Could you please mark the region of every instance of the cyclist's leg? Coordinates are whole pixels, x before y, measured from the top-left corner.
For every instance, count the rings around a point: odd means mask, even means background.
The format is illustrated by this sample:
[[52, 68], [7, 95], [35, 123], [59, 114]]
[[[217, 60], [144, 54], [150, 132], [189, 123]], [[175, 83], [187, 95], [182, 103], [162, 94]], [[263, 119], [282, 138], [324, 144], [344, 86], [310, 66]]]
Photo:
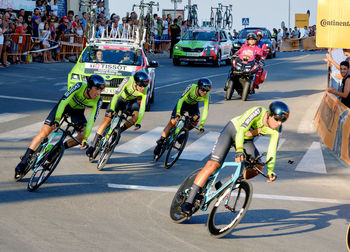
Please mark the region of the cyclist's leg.
[[187, 215], [191, 215], [192, 213], [193, 202], [205, 184], [208, 179], [221, 165], [224, 161], [234, 141], [236, 133], [236, 130], [232, 122], [230, 121], [221, 132], [219, 137], [213, 148], [212, 153], [210, 159], [202, 169], [197, 175], [191, 188], [189, 196], [186, 200], [182, 207], [182, 211]]
[[[129, 120], [130, 122], [135, 123], [138, 119], [139, 111], [140, 107], [136, 98], [135, 100], [134, 100], [130, 102], [126, 105], [126, 110], [132, 112], [132, 115], [130, 119]], [[123, 126], [122, 124], [121, 131], [121, 132], [125, 132], [124, 131], [132, 126], [133, 125], [128, 122], [125, 122]]]
[[[80, 142], [81, 143], [84, 138], [85, 131], [86, 127], [87, 121], [84, 114], [84, 110], [73, 110], [70, 114], [72, 122], [73, 123], [76, 125], [80, 126], [81, 129], [76, 137]], [[67, 149], [75, 146], [79, 144], [74, 140], [72, 139], [68, 139], [64, 144], [65, 149]]]
[[30, 144], [21, 160], [15, 169], [15, 178], [20, 177], [21, 173], [28, 163], [31, 157], [31, 156], [39, 146], [42, 141], [49, 135], [52, 130], [52, 126], [54, 122], [56, 113], [59, 103], [59, 101], [50, 112], [38, 134], [33, 138]]
[[176, 104], [171, 115], [171, 117], [167, 125], [163, 130], [161, 136], [161, 138], [156, 141], [157, 144], [154, 150], [154, 155], [159, 155], [162, 146], [166, 138], [169, 134], [171, 130], [175, 127], [177, 121], [175, 120], [176, 114], [177, 105]]
[[189, 125], [188, 128], [190, 130], [194, 128], [194, 126], [197, 126], [200, 118], [200, 112], [198, 103], [194, 104], [196, 105], [191, 105], [191, 106], [188, 110], [188, 112], [191, 118], [192, 124], [193, 125]]

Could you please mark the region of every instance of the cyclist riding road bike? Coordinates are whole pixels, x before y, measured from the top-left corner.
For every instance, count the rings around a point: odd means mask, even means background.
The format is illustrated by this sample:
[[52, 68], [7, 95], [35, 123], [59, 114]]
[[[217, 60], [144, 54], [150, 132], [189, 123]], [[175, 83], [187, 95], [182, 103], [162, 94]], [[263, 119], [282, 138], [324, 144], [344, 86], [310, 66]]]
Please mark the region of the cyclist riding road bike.
[[209, 92], [212, 87], [212, 82], [206, 78], [202, 78], [198, 80], [197, 84], [193, 84], [188, 86], [179, 100], [175, 106], [171, 115], [171, 118], [167, 125], [164, 129], [159, 140], [157, 140], [157, 145], [154, 150], [154, 155], [158, 156], [161, 150], [164, 141], [184, 113], [187, 111], [192, 118], [193, 124], [195, 126], [197, 125], [200, 117], [200, 113], [199, 109], [198, 102], [203, 101], [204, 103], [203, 113], [199, 128], [199, 132], [200, 134], [204, 132], [204, 124], [207, 118], [209, 106]]
[[[82, 130], [78, 134], [77, 138], [83, 146], [79, 149], [83, 150], [88, 147], [87, 141], [102, 104], [102, 100], [100, 97], [101, 92], [105, 87], [105, 81], [103, 77], [99, 75], [92, 75], [88, 78], [87, 83], [83, 82], [79, 82], [64, 94], [63, 96], [50, 112], [38, 134], [33, 139], [20, 162], [15, 169], [15, 178], [16, 180], [20, 178], [24, 170], [31, 158], [31, 156], [39, 146], [42, 141], [49, 135], [52, 130], [57, 129], [64, 114], [68, 114], [74, 124], [82, 126]], [[78, 145], [77, 141], [70, 139], [64, 143], [65, 149]], [[84, 112], [86, 107], [92, 108], [88, 121], [85, 119]]]
[[[282, 123], [288, 119], [289, 115], [289, 107], [283, 102], [279, 101], [275, 101], [270, 104], [269, 109], [259, 106], [252, 107], [241, 115], [234, 118], [226, 124], [213, 148], [210, 159], [198, 174], [195, 179], [188, 197], [182, 206], [182, 210], [185, 215], [190, 216], [192, 215], [193, 202], [200, 193], [207, 180], [223, 163], [231, 147], [234, 146], [236, 151], [235, 158], [235, 162], [240, 162], [246, 159], [246, 155], [250, 155], [254, 158], [259, 155], [259, 153], [252, 140], [259, 135], [271, 135], [270, 142], [268, 147], [267, 160], [272, 159], [267, 165], [269, 180], [266, 182], [273, 182], [276, 178], [274, 171], [279, 135], [282, 129]], [[254, 174], [245, 173], [243, 178], [248, 179], [257, 175], [257, 172]]]
[[[141, 125], [140, 124], [143, 118], [146, 106], [147, 93], [148, 87], [150, 80], [148, 74], [141, 70], [135, 73], [134, 76], [124, 78], [124, 79], [116, 91], [109, 106], [106, 111], [105, 117], [102, 122], [99, 126], [91, 146], [86, 150], [86, 155], [91, 158], [104, 132], [107, 127], [111, 122], [113, 117], [116, 112], [126, 109], [128, 111], [132, 112], [132, 116], [130, 120], [135, 126], [135, 130], [140, 129]], [[121, 126], [121, 132], [124, 132], [128, 128], [132, 126], [130, 123], [127, 122]], [[141, 102], [139, 106], [138, 100], [141, 96]]]

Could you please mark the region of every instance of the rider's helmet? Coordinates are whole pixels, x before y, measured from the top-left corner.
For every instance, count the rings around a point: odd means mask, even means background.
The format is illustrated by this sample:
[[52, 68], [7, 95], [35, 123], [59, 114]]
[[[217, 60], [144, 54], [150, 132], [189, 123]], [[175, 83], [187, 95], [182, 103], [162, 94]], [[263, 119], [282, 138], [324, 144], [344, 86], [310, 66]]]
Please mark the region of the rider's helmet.
[[288, 119], [290, 112], [288, 107], [284, 102], [280, 101], [275, 101], [271, 103], [269, 107], [269, 115], [274, 117], [277, 121], [285, 122]]
[[256, 30], [254, 33], [257, 35], [255, 36], [259, 36], [263, 37], [263, 34], [261, 30]]
[[105, 81], [103, 77], [99, 75], [90, 75], [92, 76], [88, 77], [87, 81], [88, 85], [88, 89], [89, 87], [90, 89], [94, 86], [98, 88], [99, 89], [104, 89], [105, 87]]
[[143, 71], [139, 71], [134, 74], [134, 79], [136, 83], [136, 85], [143, 87], [147, 87], [150, 81], [148, 74]]
[[199, 89], [201, 89], [201, 90], [209, 92], [211, 90], [212, 86], [212, 82], [207, 78], [202, 78], [200, 79], [199, 79], [197, 84]]
[[257, 40], [257, 37], [255, 33], [248, 33], [246, 39], [247, 40], [252, 39]]

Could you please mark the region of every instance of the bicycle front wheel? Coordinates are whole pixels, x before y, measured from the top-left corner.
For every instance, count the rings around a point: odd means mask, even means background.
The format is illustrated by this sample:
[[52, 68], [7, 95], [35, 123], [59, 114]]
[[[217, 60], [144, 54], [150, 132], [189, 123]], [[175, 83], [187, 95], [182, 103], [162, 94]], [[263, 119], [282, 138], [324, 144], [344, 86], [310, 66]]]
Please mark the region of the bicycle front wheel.
[[164, 164], [166, 169], [168, 169], [173, 166], [180, 156], [187, 142], [188, 136], [188, 131], [186, 130], [181, 130], [179, 133], [173, 140], [169, 147], [165, 160]]
[[119, 128], [116, 133], [113, 133], [105, 144], [106, 145], [102, 146], [102, 150], [101, 155], [98, 162], [97, 167], [98, 170], [102, 170], [108, 161], [112, 154], [115, 148], [119, 141], [120, 137], [120, 128]]
[[188, 191], [189, 191], [194, 181], [194, 180], [201, 169], [202, 168], [199, 168], [191, 173], [184, 181], [179, 188], [174, 196], [170, 209], [170, 216], [173, 221], [177, 223], [180, 223], [186, 220], [187, 218], [184, 214], [181, 209], [181, 207], [187, 198], [186, 193]]
[[64, 151], [64, 147], [62, 145], [60, 146], [55, 146], [51, 151], [51, 152], [44, 155], [48, 155], [48, 157], [44, 159], [36, 165], [34, 169], [33, 168], [33, 173], [28, 183], [27, 190], [31, 192], [39, 188], [50, 176], [57, 166], [61, 159], [63, 155]]
[[247, 211], [251, 201], [253, 192], [251, 183], [246, 180], [242, 180], [235, 185], [231, 194], [230, 193], [231, 188], [232, 184], [229, 185], [218, 198], [209, 216], [208, 221], [208, 227], [210, 234], [217, 238], [220, 238], [226, 235], [232, 231], [239, 223], [244, 216]]

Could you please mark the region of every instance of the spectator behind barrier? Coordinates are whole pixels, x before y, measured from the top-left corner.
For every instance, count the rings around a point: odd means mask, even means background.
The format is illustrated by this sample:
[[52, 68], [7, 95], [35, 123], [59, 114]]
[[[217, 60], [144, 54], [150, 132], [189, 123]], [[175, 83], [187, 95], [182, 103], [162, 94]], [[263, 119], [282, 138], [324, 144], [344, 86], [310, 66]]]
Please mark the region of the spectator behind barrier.
[[340, 99], [343, 104], [350, 108], [350, 85], [349, 66], [349, 62], [347, 61], [342, 61], [340, 64], [340, 73], [342, 77], [342, 84], [338, 91], [336, 88], [328, 88], [327, 91], [340, 97], [342, 99]]
[[342, 80], [342, 76], [340, 74], [340, 63], [345, 60], [347, 56], [350, 56], [350, 51], [349, 49], [345, 49], [333, 48], [334, 49], [329, 49], [328, 54], [327, 52], [325, 61], [330, 64], [331, 68], [331, 77], [332, 75], [331, 83], [331, 87], [337, 90], [339, 90], [340, 85]]

